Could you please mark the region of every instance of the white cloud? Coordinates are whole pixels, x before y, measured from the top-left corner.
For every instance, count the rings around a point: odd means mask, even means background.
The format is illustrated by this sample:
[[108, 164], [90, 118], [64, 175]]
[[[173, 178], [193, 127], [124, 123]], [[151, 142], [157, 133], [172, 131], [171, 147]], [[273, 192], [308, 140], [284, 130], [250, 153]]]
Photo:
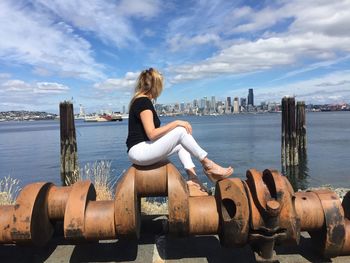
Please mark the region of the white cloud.
[[111, 78], [99, 83], [94, 83], [94, 88], [104, 91], [115, 91], [128, 92], [132, 91], [135, 87], [137, 79], [140, 73], [141, 72], [127, 72], [123, 78], [121, 78], [115, 79]]
[[134, 31], [130, 18], [134, 17], [143, 18], [149, 18], [157, 15], [160, 10], [160, 0], [146, 0], [142, 1], [130, 0], [123, 0], [119, 2], [103, 0], [94, 0], [90, 1], [84, 0], [37, 0], [36, 2], [43, 6], [71, 25], [81, 30], [94, 33], [99, 38], [106, 43], [110, 43], [120, 48], [122, 47], [126, 47], [131, 44], [136, 45], [140, 44], [138, 37]]
[[105, 78], [102, 71], [103, 66], [95, 62], [90, 45], [86, 40], [73, 33], [73, 29], [63, 22], [57, 23], [49, 16], [44, 12], [40, 12], [30, 8], [25, 4], [20, 1], [0, 1], [0, 59], [7, 63], [11, 62], [21, 64], [30, 65], [36, 68], [42, 68], [59, 75], [88, 79], [94, 79]]
[[45, 82], [38, 82], [36, 85], [35, 89], [34, 87], [34, 93], [51, 94], [58, 94], [65, 93], [70, 90], [69, 89], [68, 87], [62, 84], [57, 83]]
[[169, 47], [171, 51], [176, 51], [180, 49], [192, 48], [194, 46], [209, 44], [212, 44], [219, 45], [220, 41], [221, 40], [219, 36], [214, 34], [209, 34], [197, 35], [193, 37], [188, 37], [178, 34], [174, 36], [167, 40]]
[[69, 87], [59, 83], [51, 82], [39, 82], [29, 83], [22, 80], [16, 79], [9, 79], [7, 80], [0, 81], [0, 110], [27, 109], [36, 109], [44, 107], [48, 107], [52, 108], [54, 103], [58, 103], [61, 97], [58, 96], [64, 96], [70, 91]]
[[[303, 100], [309, 103], [348, 103], [350, 100], [350, 71], [348, 70], [334, 72], [320, 77], [299, 81], [289, 84], [259, 87], [250, 87], [255, 89], [254, 90], [255, 97], [262, 101], [280, 101], [283, 96], [290, 95], [295, 95], [298, 100]], [[244, 95], [245, 90], [240, 92]], [[233, 92], [237, 93], [237, 90]]]
[[232, 74], [238, 74], [258, 71], [270, 69], [274, 67], [291, 65], [300, 59], [310, 58], [315, 59], [334, 58], [338, 52], [350, 52], [350, 37], [332, 37], [324, 35], [311, 33], [306, 33], [299, 35], [292, 35], [277, 37], [273, 37], [266, 39], [260, 39], [254, 42], [249, 42], [232, 45], [231, 47], [224, 49], [216, 55], [206, 60], [193, 64], [184, 65], [170, 68], [170, 71], [177, 73], [171, 82], [178, 82], [209, 77], [225, 73]]

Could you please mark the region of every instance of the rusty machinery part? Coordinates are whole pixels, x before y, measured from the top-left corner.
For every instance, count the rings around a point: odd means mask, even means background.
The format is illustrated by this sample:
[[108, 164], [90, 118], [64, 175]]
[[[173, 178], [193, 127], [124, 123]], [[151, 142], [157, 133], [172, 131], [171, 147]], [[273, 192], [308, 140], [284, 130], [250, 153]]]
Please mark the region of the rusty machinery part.
[[18, 196], [13, 210], [12, 219], [9, 223], [10, 231], [10, 235], [13, 242], [17, 244], [32, 244], [38, 246], [46, 244], [53, 234], [53, 227], [49, 219], [47, 211], [47, 190], [51, 187], [52, 183], [33, 183], [24, 187]]
[[96, 194], [95, 189], [93, 185], [90, 181], [79, 181], [74, 184], [69, 196], [66, 206], [64, 218], [64, 235], [66, 239], [84, 239], [85, 219], [85, 213], [88, 202], [96, 200]]
[[344, 209], [345, 223], [346, 233], [343, 247], [341, 253], [341, 255], [349, 255], [350, 253], [350, 192], [348, 192], [344, 197], [342, 203], [343, 211]]
[[253, 169], [247, 171], [247, 181], [230, 178], [217, 182], [215, 196], [189, 197], [187, 184], [178, 171], [171, 163], [140, 168], [133, 166], [126, 172], [116, 187], [115, 201], [95, 201], [96, 197], [94, 186], [88, 181], [78, 182], [68, 187], [59, 187], [49, 183], [37, 183], [28, 185], [20, 192], [15, 205], [0, 206], [0, 243], [28, 244], [43, 245], [51, 238], [53, 230], [51, 223], [63, 219], [64, 237], [73, 240], [96, 240], [129, 237], [138, 238], [140, 230], [140, 196], [168, 196], [169, 218], [168, 216], [169, 233], [177, 236], [219, 234], [221, 244], [227, 247], [243, 246], [248, 243], [252, 247], [259, 262], [273, 262], [275, 254], [274, 249], [275, 244], [298, 242], [300, 230], [309, 231], [313, 240], [317, 241], [325, 257], [350, 254], [350, 191], [344, 198], [342, 204], [336, 194], [328, 190], [320, 190], [309, 192], [294, 192], [287, 179], [274, 170], [266, 170], [262, 173]]
[[52, 186], [49, 190], [48, 195], [48, 213], [50, 220], [63, 220], [66, 207], [66, 206], [71, 189], [72, 191], [72, 186], [67, 186], [61, 187], [53, 185]]
[[230, 179], [219, 181], [216, 186], [215, 195], [219, 214], [220, 222], [219, 238], [222, 245], [226, 247], [236, 247], [243, 246], [247, 244], [249, 229], [249, 220], [250, 214], [249, 209], [249, 205], [246, 192], [243, 184], [241, 180], [237, 178]]
[[324, 213], [321, 202], [316, 193], [312, 192], [295, 192], [295, 207], [298, 215], [300, 219], [301, 231], [312, 231], [321, 229], [325, 223]]
[[84, 237], [88, 240], [95, 240], [114, 239], [116, 236], [115, 224], [114, 211], [114, 201], [89, 201], [86, 208], [85, 215], [85, 221], [84, 223], [85, 227], [84, 232]]
[[136, 183], [137, 190], [136, 190], [139, 197], [160, 196], [167, 196], [167, 173], [168, 173], [167, 169], [169, 164], [165, 163], [159, 163], [154, 165], [141, 167], [134, 165], [133, 166], [135, 169]]
[[140, 208], [140, 202], [137, 194], [135, 182], [135, 168], [131, 166], [123, 176], [121, 180], [118, 184], [116, 188], [114, 204], [114, 210], [115, 226], [116, 236], [120, 238], [128, 238], [135, 239], [139, 238], [140, 232]]
[[0, 243], [2, 244], [6, 244], [13, 243], [13, 240], [11, 236], [11, 224], [13, 219], [14, 211], [14, 205], [1, 205], [0, 208]]
[[169, 217], [168, 219], [169, 233], [173, 235], [180, 236], [188, 236], [190, 227], [189, 226], [189, 194], [188, 190], [187, 185], [183, 178], [177, 169], [171, 164], [167, 164], [168, 176], [168, 205], [169, 209], [168, 211]]
[[250, 223], [249, 242], [254, 250], [257, 262], [273, 262], [275, 253], [274, 250], [275, 243], [289, 243], [298, 244], [300, 236], [300, 222], [295, 209], [294, 199], [294, 192], [288, 181], [276, 171], [267, 169], [262, 173], [254, 169], [247, 170], [247, 179], [244, 183], [248, 197], [250, 212]]
[[336, 193], [330, 190], [325, 189], [311, 191], [317, 195], [321, 203], [324, 215], [325, 223], [324, 227], [321, 229], [309, 232], [311, 236], [316, 248], [319, 249], [323, 256], [327, 258], [335, 257], [341, 253], [344, 243], [346, 234], [344, 212], [340, 200]]
[[216, 201], [214, 196], [203, 196], [199, 197], [189, 197], [189, 235], [202, 235], [217, 234], [219, 229], [219, 218]]

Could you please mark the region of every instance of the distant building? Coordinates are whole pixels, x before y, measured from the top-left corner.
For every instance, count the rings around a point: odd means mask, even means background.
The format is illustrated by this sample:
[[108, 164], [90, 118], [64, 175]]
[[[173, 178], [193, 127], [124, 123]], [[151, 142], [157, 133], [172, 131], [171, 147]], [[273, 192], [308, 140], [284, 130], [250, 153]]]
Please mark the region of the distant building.
[[185, 104], [183, 101], [180, 105], [180, 111], [183, 112], [185, 111]]
[[226, 102], [225, 114], [226, 113], [231, 113], [231, 108], [232, 106], [231, 101], [231, 97], [227, 97]]
[[212, 96], [211, 99], [210, 111], [212, 112], [216, 112], [216, 101], [215, 96]]
[[233, 112], [235, 113], [239, 113], [239, 101], [238, 97], [235, 97], [233, 103]]
[[248, 105], [254, 106], [254, 98], [253, 89], [249, 89], [248, 98]]

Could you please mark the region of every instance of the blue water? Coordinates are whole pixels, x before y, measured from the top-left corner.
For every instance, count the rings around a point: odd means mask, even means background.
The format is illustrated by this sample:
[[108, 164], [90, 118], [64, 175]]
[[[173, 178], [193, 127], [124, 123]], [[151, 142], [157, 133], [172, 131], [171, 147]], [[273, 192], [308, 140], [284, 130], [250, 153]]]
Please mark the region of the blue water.
[[[275, 168], [281, 171], [280, 152], [281, 114], [247, 114], [247, 115], [184, 117], [179, 117], [192, 123], [194, 136], [200, 145], [209, 153], [209, 157], [224, 165], [232, 165], [235, 169], [235, 176], [245, 178], [246, 169], [253, 168], [261, 170], [268, 168]], [[60, 185], [60, 142], [59, 121], [38, 121], [34, 122], [0, 122], [0, 178], [9, 175], [20, 180], [21, 185], [38, 181], [50, 181]], [[320, 113], [307, 113], [307, 130], [308, 150], [303, 173], [297, 176], [298, 186], [302, 188], [330, 184], [337, 187], [350, 187], [350, 112], [324, 112]], [[113, 175], [118, 176], [131, 165], [127, 157], [125, 142], [127, 134], [127, 121], [102, 123], [87, 123], [80, 121], [76, 121], [79, 164], [83, 167], [86, 163], [101, 160], [112, 160]], [[176, 156], [171, 159], [180, 170], [182, 168]], [[171, 117], [160, 118], [163, 124], [175, 119]], [[207, 180], [200, 170], [200, 176], [203, 181]], [[195, 162], [200, 167], [199, 162]]]

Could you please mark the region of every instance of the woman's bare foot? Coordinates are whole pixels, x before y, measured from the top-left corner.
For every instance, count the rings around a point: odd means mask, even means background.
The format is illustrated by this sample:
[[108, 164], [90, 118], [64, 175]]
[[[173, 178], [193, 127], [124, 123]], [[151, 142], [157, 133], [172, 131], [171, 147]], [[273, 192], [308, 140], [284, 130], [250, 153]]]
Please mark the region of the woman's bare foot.
[[231, 166], [226, 168], [222, 167], [211, 160], [207, 158], [205, 158], [204, 160], [203, 158], [202, 164], [204, 169], [204, 173], [206, 174], [211, 181], [215, 183], [216, 181], [224, 179], [228, 177], [233, 174], [234, 169]]

